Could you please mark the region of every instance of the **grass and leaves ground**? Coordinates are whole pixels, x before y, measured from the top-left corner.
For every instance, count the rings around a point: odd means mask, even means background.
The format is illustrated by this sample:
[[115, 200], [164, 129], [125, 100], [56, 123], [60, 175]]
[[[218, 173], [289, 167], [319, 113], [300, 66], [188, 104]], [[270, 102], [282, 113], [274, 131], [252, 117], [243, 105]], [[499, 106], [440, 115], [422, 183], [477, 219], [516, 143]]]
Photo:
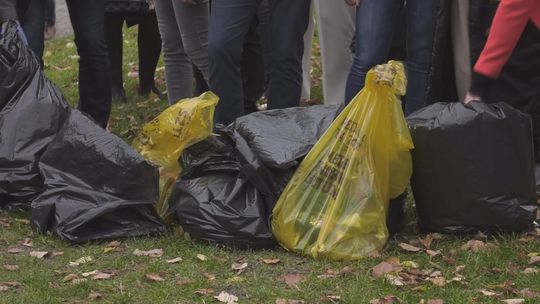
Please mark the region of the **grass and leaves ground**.
[[[224, 300], [228, 294], [232, 304], [236, 296], [239, 303], [497, 303], [507, 299], [524, 299], [507, 303], [540, 303], [540, 237], [538, 231], [527, 234], [509, 234], [486, 237], [482, 235], [471, 237], [425, 235], [417, 233], [413, 208], [409, 205], [407, 217], [408, 225], [404, 233], [392, 238], [387, 249], [381, 255], [375, 254], [363, 261], [345, 262], [312, 259], [281, 250], [234, 251], [186, 240], [172, 230], [167, 235], [72, 246], [50, 235], [40, 235], [33, 232], [26, 213], [0, 213], [0, 303], [85, 303], [99, 301], [106, 303], [219, 303], [217, 296]], [[166, 102], [152, 96], [145, 98], [137, 96], [137, 79], [126, 76], [129, 71], [136, 71], [136, 45], [134, 31], [130, 30], [125, 37], [125, 85], [129, 103], [115, 103], [110, 126], [111, 131], [128, 141], [132, 140], [143, 125], [166, 107]], [[77, 60], [75, 47], [70, 39], [58, 39], [48, 43], [45, 57], [47, 74], [61, 88], [71, 105], [77, 104]], [[313, 73], [315, 87], [313, 91], [314, 99], [321, 99], [320, 70], [316, 51]], [[158, 85], [164, 90], [163, 69], [159, 68], [157, 73]]]

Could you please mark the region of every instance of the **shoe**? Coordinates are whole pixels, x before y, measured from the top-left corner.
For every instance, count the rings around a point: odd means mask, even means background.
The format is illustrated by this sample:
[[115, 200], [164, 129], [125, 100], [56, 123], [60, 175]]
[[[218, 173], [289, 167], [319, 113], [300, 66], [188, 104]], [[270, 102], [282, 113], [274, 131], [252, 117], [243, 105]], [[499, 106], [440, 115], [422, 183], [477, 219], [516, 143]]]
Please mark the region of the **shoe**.
[[390, 234], [395, 234], [401, 232], [404, 228], [405, 224], [405, 215], [404, 208], [407, 197], [407, 191], [398, 197], [390, 201], [388, 214], [387, 221], [387, 228]]
[[127, 103], [127, 99], [126, 94], [123, 87], [112, 87], [111, 90], [112, 96], [112, 100], [115, 101], [119, 101], [125, 103]]
[[49, 40], [53, 38], [55, 38], [54, 37], [56, 33], [56, 29], [54, 25], [51, 26], [47, 25], [46, 26], [44, 32], [44, 38], [45, 40]]

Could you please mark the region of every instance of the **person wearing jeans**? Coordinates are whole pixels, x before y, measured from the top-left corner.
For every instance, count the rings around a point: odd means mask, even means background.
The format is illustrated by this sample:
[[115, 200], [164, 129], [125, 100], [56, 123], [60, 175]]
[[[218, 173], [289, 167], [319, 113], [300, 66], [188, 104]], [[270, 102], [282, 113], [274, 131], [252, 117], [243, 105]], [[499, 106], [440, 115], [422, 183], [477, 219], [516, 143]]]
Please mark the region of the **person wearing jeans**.
[[173, 104], [182, 99], [192, 97], [193, 93], [193, 73], [192, 62], [200, 72], [205, 80], [208, 81], [208, 30], [209, 4], [207, 0], [155, 0], [155, 8], [158, 20], [159, 29], [161, 36], [169, 103]]
[[[357, 4], [355, 57], [347, 81], [345, 102], [349, 103], [363, 87], [367, 73], [374, 65], [385, 63], [388, 58], [400, 8], [404, 5], [405, 0], [345, 0]], [[426, 94], [428, 74], [430, 69], [435, 23], [436, 1], [416, 0], [406, 0], [405, 9], [407, 24], [406, 34], [407, 54], [406, 67], [408, 80], [407, 93], [404, 99], [404, 108], [407, 115], [423, 107], [426, 103]]]
[[[254, 18], [258, 12], [261, 0], [213, 0], [210, 22], [209, 37], [210, 72], [209, 76], [210, 87], [220, 98], [215, 114], [215, 123], [228, 124], [244, 114], [244, 95], [241, 66], [243, 45], [246, 37]], [[309, 23], [310, 7], [311, 0], [269, 0], [269, 7], [270, 15], [265, 44], [269, 44], [269, 64], [267, 93], [268, 101], [268, 109], [274, 109], [298, 106], [300, 99], [302, 83], [302, 70], [303, 36]]]

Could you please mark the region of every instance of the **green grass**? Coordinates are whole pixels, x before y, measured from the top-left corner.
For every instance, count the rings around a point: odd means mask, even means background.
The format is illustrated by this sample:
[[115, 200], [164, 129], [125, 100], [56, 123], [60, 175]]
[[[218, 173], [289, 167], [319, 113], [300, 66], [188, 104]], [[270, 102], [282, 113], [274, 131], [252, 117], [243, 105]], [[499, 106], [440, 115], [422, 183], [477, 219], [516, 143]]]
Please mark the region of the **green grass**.
[[[416, 234], [414, 210], [409, 206], [407, 230], [401, 235], [392, 239], [381, 257], [352, 262], [318, 260], [289, 253], [283, 250], [233, 251], [186, 240], [172, 231], [163, 236], [122, 240], [118, 251], [104, 252], [107, 243], [92, 243], [74, 247], [52, 236], [35, 234], [26, 220], [29, 215], [22, 213], [0, 213], [0, 282], [13, 281], [23, 285], [0, 293], [0, 303], [82, 303], [93, 302], [87, 297], [93, 290], [103, 295], [102, 303], [214, 303], [213, 295], [201, 296], [194, 293], [198, 290], [212, 288], [218, 295], [222, 290], [238, 296], [241, 303], [275, 303], [277, 298], [302, 300], [308, 303], [329, 303], [325, 296], [336, 295], [341, 297], [340, 303], [368, 303], [372, 299], [392, 295], [399, 297], [404, 303], [419, 303], [423, 300], [442, 299], [447, 303], [500, 303], [501, 299], [522, 297], [513, 293], [491, 298], [482, 295], [478, 290], [487, 289], [503, 292], [493, 286], [511, 280], [516, 291], [527, 288], [540, 292], [540, 273], [523, 275], [522, 270], [528, 267], [528, 255], [540, 252], [540, 238], [525, 242], [518, 240], [524, 236], [508, 234], [489, 238], [489, 242], [498, 247], [475, 253], [459, 249], [468, 239], [453, 236], [434, 241], [432, 250], [442, 250], [443, 256], [452, 258], [455, 262], [450, 263], [441, 256], [430, 258], [427, 254], [405, 252], [397, 246], [398, 242], [414, 240], [424, 236]], [[421, 269], [439, 269], [445, 278], [450, 279], [455, 276], [455, 266], [466, 265], [462, 273], [465, 278], [462, 283], [452, 282], [441, 288], [429, 282], [397, 288], [386, 280], [371, 278], [370, 269], [389, 257], [397, 257], [402, 261], [415, 261]], [[114, 104], [110, 129], [127, 141], [131, 141], [142, 125], [163, 110], [167, 103], [154, 97], [144, 98], [136, 96], [137, 80], [125, 77], [127, 91], [129, 100], [128, 104]], [[76, 53], [70, 39], [58, 39], [47, 44], [46, 67], [47, 74], [61, 88], [71, 105], [77, 104], [77, 60], [73, 57]], [[108, 280], [97, 281], [91, 280], [77, 284], [62, 281], [68, 275], [93, 271], [116, 270], [118, 275]], [[134, 33], [131, 29], [126, 36], [125, 63], [136, 62]], [[279, 278], [292, 273], [299, 274], [306, 279], [295, 288], [288, 288]], [[164, 253], [162, 258], [139, 257], [132, 254], [135, 249], [147, 250], [162, 248]], [[315, 61], [313, 99], [322, 99], [320, 85], [320, 65]], [[318, 278], [330, 269], [342, 269], [347, 266], [352, 267], [353, 272], [334, 278]], [[29, 256], [29, 251], [65, 252], [62, 255], [40, 259]], [[230, 266], [241, 257], [249, 265], [245, 272], [237, 275]], [[76, 267], [68, 266], [69, 262], [91, 255], [93, 261]], [[164, 282], [153, 282], [144, 277], [149, 273], [157, 273], [163, 278]], [[280, 259], [278, 265], [266, 265], [261, 259]], [[169, 265], [166, 260], [182, 256], [183, 262]], [[13, 254], [6, 252], [14, 246], [23, 249], [22, 253]], [[32, 248], [20, 245], [26, 237], [33, 241]], [[163, 70], [157, 74], [159, 84], [163, 90]], [[6, 270], [3, 265], [17, 265], [19, 269], [12, 271]], [[207, 262], [197, 259], [198, 253], [208, 256]], [[215, 280], [209, 280], [203, 273], [215, 274]], [[181, 285], [177, 283], [183, 280], [192, 280], [191, 284]], [[528, 299], [528, 303], [540, 303], [540, 298]], [[126, 64], [125, 76], [129, 68]]]

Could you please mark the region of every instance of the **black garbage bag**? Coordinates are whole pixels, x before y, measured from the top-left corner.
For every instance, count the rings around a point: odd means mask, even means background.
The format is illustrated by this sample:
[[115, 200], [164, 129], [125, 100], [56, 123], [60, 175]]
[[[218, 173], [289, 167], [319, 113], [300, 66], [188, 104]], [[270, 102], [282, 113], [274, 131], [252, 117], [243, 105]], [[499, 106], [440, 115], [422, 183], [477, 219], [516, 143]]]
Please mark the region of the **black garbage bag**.
[[295, 108], [269, 111], [251, 114], [238, 119], [228, 128], [218, 130], [218, 134], [185, 150], [181, 157], [182, 175], [177, 181], [169, 202], [171, 210], [182, 227], [192, 238], [237, 248], [267, 248], [277, 245], [270, 228], [269, 219], [279, 196], [292, 176], [299, 162], [309, 151], [330, 125], [339, 111], [339, 106], [315, 106], [308, 108]]
[[472, 233], [476, 231], [523, 231], [531, 229], [536, 216], [536, 201], [531, 119], [526, 115], [504, 103], [491, 105], [483, 103], [473, 102], [467, 105], [461, 103], [435, 104], [413, 114], [408, 119], [412, 136], [414, 142], [412, 188], [416, 203], [420, 227], [425, 230], [447, 233]]
[[109, 239], [161, 233], [165, 228], [153, 206], [159, 199], [158, 182], [159, 178], [158, 169], [150, 164], [121, 139], [103, 129], [90, 119], [75, 109], [71, 113], [65, 124], [40, 160], [39, 166], [44, 177], [46, 187], [43, 193], [32, 202], [32, 224], [40, 232], [52, 231], [62, 239], [73, 243], [77, 243], [100, 239]]
[[267, 199], [254, 185], [247, 177], [244, 166], [239, 161], [231, 139], [222, 134], [213, 136], [204, 141], [187, 148], [181, 156], [182, 177], [177, 180], [171, 196], [169, 206], [181, 226], [192, 238], [235, 248], [259, 248], [272, 247], [276, 245], [270, 229], [268, 219], [271, 212], [271, 207]]
[[69, 108], [58, 88], [47, 79], [41, 70], [38, 59], [20, 40], [17, 32], [15, 23], [9, 22], [5, 33], [0, 39], [0, 208], [17, 205], [29, 206], [29, 202], [42, 191], [43, 181], [39, 173], [38, 162], [42, 154], [63, 124], [69, 112]]
[[238, 118], [231, 127], [243, 137], [255, 155], [257, 155], [264, 164], [270, 168], [288, 169], [298, 165], [298, 160], [305, 156], [330, 125], [339, 113], [341, 107], [333, 105], [328, 106], [315, 106], [303, 108], [302, 107], [274, 110], [255, 113]]

